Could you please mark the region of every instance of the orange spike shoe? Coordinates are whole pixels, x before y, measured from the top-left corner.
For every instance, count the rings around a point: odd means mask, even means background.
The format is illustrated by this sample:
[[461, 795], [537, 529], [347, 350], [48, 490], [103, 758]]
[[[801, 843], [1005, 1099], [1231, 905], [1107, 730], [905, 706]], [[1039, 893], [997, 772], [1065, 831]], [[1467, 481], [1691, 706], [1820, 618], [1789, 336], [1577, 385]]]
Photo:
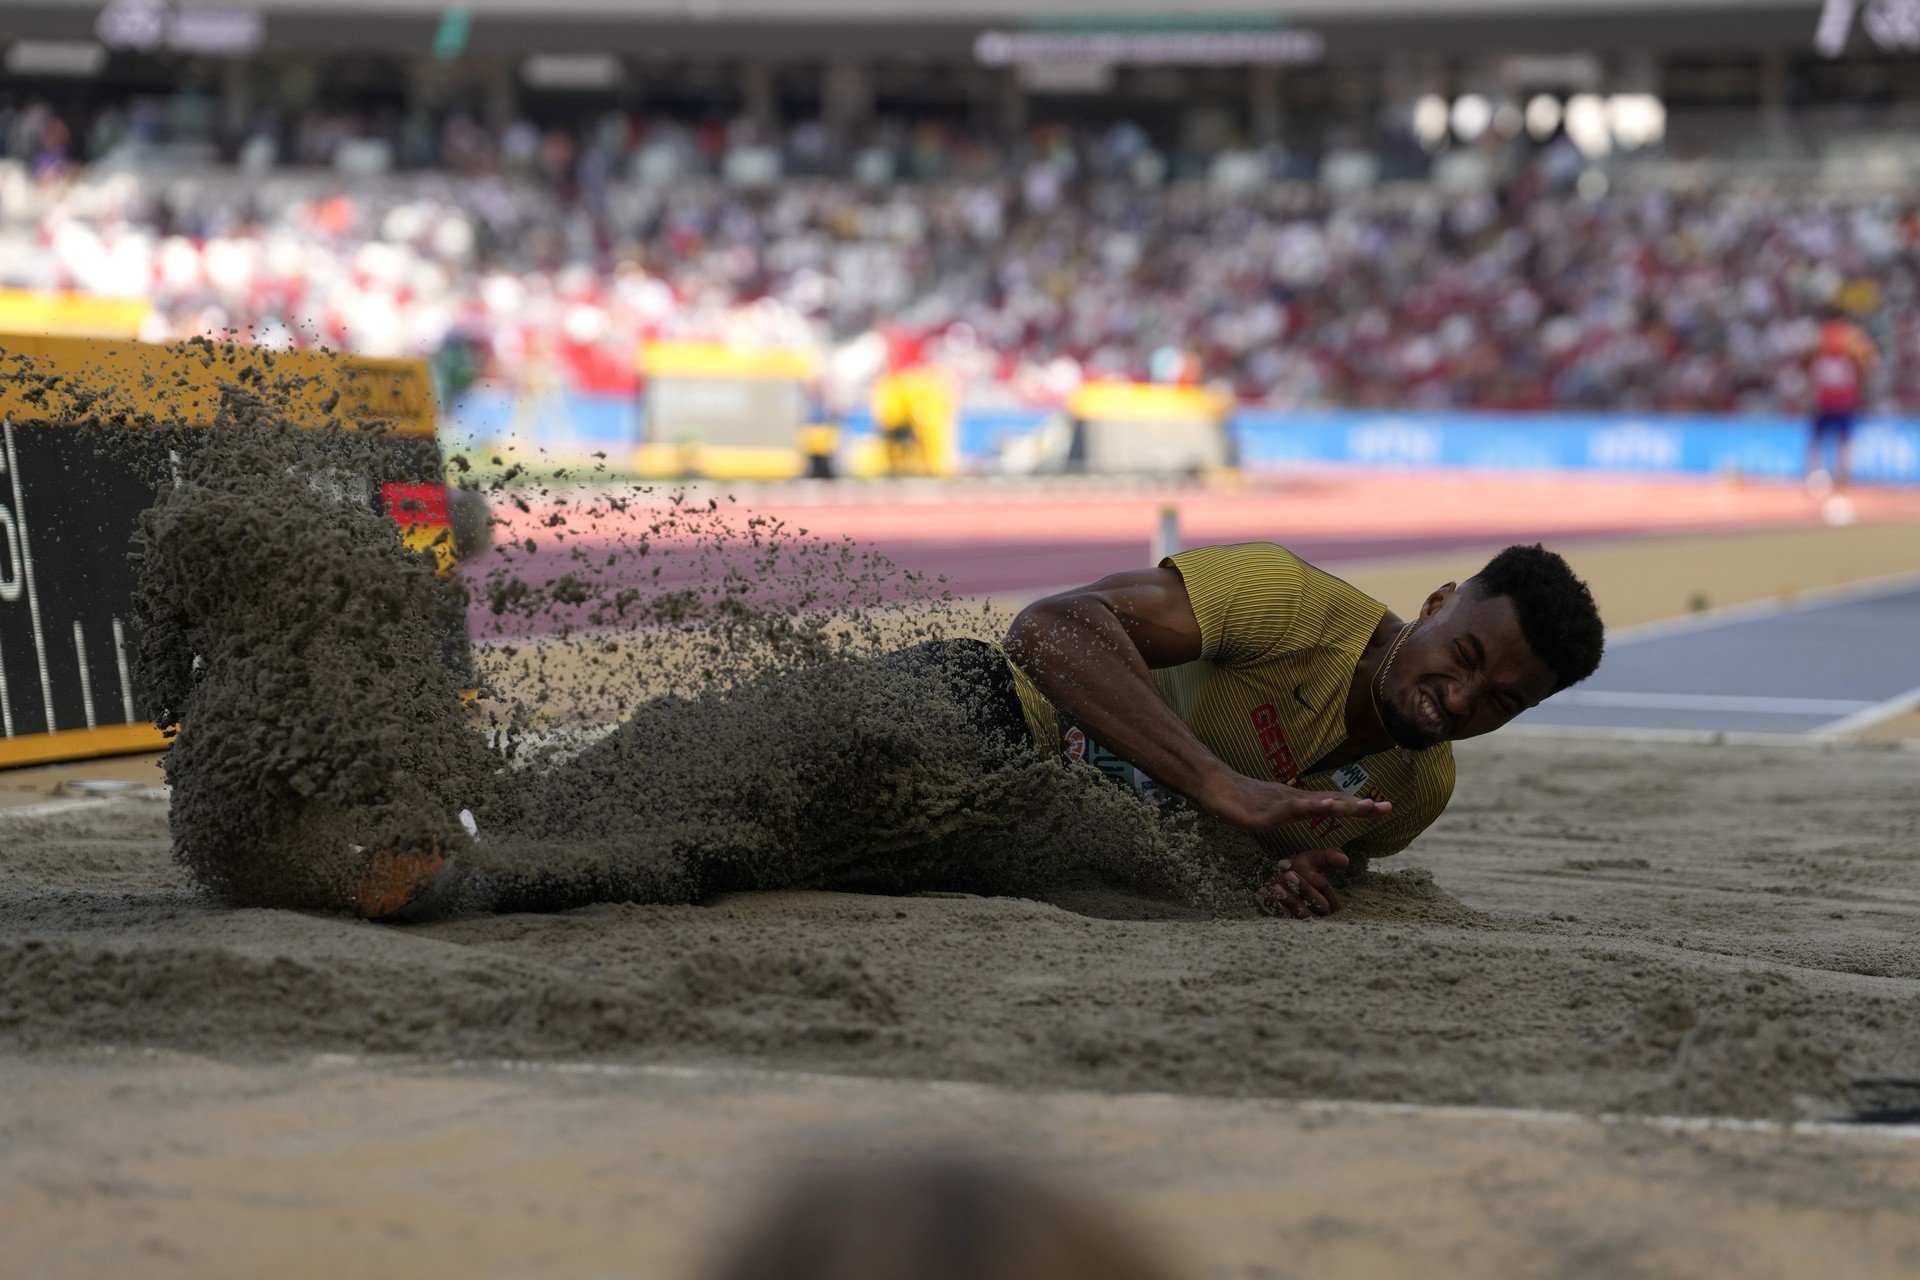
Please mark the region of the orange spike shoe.
[[439, 837], [429, 837], [424, 847], [404, 851], [374, 850], [369, 852], [368, 863], [352, 892], [349, 910], [367, 920], [389, 919], [403, 912], [432, 888], [450, 863]]

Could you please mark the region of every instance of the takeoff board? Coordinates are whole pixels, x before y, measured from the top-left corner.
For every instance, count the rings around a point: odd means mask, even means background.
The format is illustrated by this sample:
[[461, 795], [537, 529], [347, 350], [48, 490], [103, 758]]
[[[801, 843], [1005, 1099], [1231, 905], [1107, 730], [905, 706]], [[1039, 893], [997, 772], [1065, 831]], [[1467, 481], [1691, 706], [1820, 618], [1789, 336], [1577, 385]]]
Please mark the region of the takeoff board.
[[[251, 348], [199, 344], [159, 346], [122, 341], [0, 335], [0, 767], [158, 749], [166, 742], [136, 695], [130, 542], [140, 513], [154, 501], [153, 476], [143, 471], [134, 450], [118, 451], [92, 426], [135, 433], [211, 424], [225, 386], [241, 384], [264, 354]], [[301, 380], [288, 415], [300, 426], [379, 418], [388, 428], [390, 462], [368, 482], [368, 498], [395, 518], [408, 544], [424, 546], [445, 522], [446, 500], [428, 373], [421, 363], [311, 355], [273, 354], [275, 376]]]

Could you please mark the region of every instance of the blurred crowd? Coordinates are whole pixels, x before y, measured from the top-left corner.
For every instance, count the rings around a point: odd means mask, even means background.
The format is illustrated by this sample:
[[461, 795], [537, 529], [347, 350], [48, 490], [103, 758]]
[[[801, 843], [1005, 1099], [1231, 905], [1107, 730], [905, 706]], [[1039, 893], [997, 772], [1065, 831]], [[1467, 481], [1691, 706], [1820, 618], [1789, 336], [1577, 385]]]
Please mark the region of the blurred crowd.
[[1856, 312], [1881, 353], [1869, 406], [1920, 409], [1920, 210], [1889, 198], [1812, 199], [1754, 190], [1691, 193], [1615, 187], [1561, 143], [1508, 154], [1477, 183], [1380, 181], [1378, 154], [1361, 181], [1331, 181], [1339, 156], [1320, 156], [1316, 182], [1281, 148], [1163, 154], [1138, 127], [1038, 128], [1009, 146], [989, 146], [932, 126], [881, 133], [852, 151], [817, 124], [770, 135], [748, 124], [687, 129], [613, 114], [572, 133], [518, 123], [490, 132], [464, 116], [373, 137], [344, 119], [318, 116], [246, 135], [220, 155], [185, 161], [143, 141], [138, 118], [94, 119], [83, 145], [53, 113], [18, 107], [0, 125], [9, 158], [0, 174], [0, 285], [150, 298], [149, 339], [242, 331], [272, 345], [326, 344], [378, 354], [421, 354], [481, 380], [624, 395], [635, 389], [635, 351], [653, 337], [812, 345], [827, 353], [830, 376], [851, 389], [906, 351], [946, 362], [975, 394], [1048, 402], [1090, 377], [1191, 378], [1228, 386], [1245, 401], [1280, 406], [1802, 412], [1821, 309], [1839, 300]]

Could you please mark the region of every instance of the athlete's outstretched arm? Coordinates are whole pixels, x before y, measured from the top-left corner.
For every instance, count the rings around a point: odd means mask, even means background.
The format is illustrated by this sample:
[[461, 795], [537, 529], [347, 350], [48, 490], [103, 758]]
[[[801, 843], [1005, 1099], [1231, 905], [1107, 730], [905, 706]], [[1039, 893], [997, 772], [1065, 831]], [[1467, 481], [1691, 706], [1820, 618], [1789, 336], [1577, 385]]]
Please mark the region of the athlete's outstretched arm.
[[1337, 794], [1309, 791], [1240, 774], [1214, 755], [1159, 696], [1151, 671], [1200, 658], [1204, 641], [1181, 574], [1170, 568], [1150, 568], [1113, 574], [1093, 584], [1036, 601], [1017, 616], [1007, 637], [1007, 652], [1061, 713], [1106, 748], [1209, 813], [1235, 825], [1260, 829], [1327, 814], [1370, 816], [1386, 814], [1389, 804]]

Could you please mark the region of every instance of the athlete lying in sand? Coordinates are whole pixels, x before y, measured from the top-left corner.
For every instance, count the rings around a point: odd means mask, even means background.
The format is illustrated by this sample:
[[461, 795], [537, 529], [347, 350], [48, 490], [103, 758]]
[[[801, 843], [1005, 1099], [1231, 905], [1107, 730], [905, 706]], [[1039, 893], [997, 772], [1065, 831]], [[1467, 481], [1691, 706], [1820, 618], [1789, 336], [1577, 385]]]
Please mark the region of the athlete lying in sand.
[[[1540, 547], [1510, 547], [1464, 584], [1440, 586], [1409, 621], [1272, 543], [1197, 549], [1033, 604], [1016, 618], [1004, 649], [968, 638], [940, 640], [819, 675], [843, 692], [816, 697], [801, 674], [774, 674], [713, 695], [712, 716], [687, 721], [683, 700], [645, 704], [611, 736], [545, 776], [521, 829], [536, 845], [510, 886], [461, 855], [457, 837], [422, 852], [377, 848], [350, 908], [366, 915], [562, 909], [602, 900], [687, 901], [733, 889], [912, 886], [915, 860], [939, 835], [912, 836], [928, 767], [961, 782], [1020, 772], [1038, 750], [1082, 761], [1155, 801], [1175, 792], [1222, 821], [1250, 830], [1279, 862], [1256, 896], [1267, 910], [1302, 918], [1340, 908], [1332, 878], [1356, 855], [1381, 856], [1402, 849], [1444, 809], [1454, 784], [1449, 740], [1486, 733], [1596, 669], [1603, 630], [1590, 594], [1559, 556]], [[780, 751], [782, 779], [773, 787], [715, 784], [722, 762], [760, 746], [706, 742], [713, 763], [682, 760], [673, 744], [700, 723], [689, 743], [765, 720], [760, 703], [811, 707], [809, 737]], [[664, 842], [653, 860], [626, 858], [626, 873], [563, 874], [539, 840], [579, 834], [572, 815], [608, 803], [618, 817], [608, 850], [668, 833], [691, 812], [696, 839]], [[865, 715], [828, 712], [863, 688], [912, 690], [920, 702]], [[1005, 824], [990, 790], [937, 802], [964, 826]], [[959, 719], [937, 732], [928, 699], [948, 701]]]
[[[235, 905], [348, 911], [371, 918], [562, 910], [597, 902], [692, 903], [731, 891], [779, 889], [1033, 893], [1074, 884], [1124, 885], [1226, 909], [1256, 888], [1268, 909], [1303, 917], [1339, 907], [1330, 877], [1354, 857], [1398, 851], [1439, 815], [1453, 787], [1447, 740], [1488, 732], [1598, 666], [1603, 632], [1590, 595], [1559, 557], [1538, 547], [1510, 547], [1462, 587], [1441, 586], [1410, 621], [1271, 543], [1203, 548], [1042, 601], [1020, 614], [1002, 647], [965, 637], [974, 624], [949, 608], [908, 609], [878, 627], [854, 604], [896, 584], [884, 567], [803, 536], [775, 555], [763, 527], [698, 526], [687, 563], [698, 577], [715, 542], [750, 542], [764, 557], [691, 592], [671, 577], [651, 597], [611, 554], [609, 617], [632, 614], [638, 662], [667, 659], [619, 725], [521, 750], [515, 727], [539, 722], [553, 688], [541, 677], [488, 733], [448, 687], [444, 646], [451, 599], [434, 561], [400, 544], [382, 513], [343, 496], [339, 474], [380, 475], [375, 438], [237, 421], [202, 433], [141, 518], [137, 546], [138, 697], [177, 732], [166, 758], [174, 857], [207, 889]], [[550, 583], [488, 582], [491, 607], [577, 605], [592, 585], [569, 572]], [[1171, 792], [1255, 839], [1229, 838], [1181, 819], [1165, 822], [1101, 775], [1151, 799]], [[817, 603], [830, 583], [849, 585], [853, 606], [800, 609], [793, 596]], [[942, 638], [890, 653], [882, 646], [903, 632]]]
[[1148, 793], [1170, 789], [1221, 820], [1252, 830], [1282, 859], [1258, 896], [1269, 910], [1301, 917], [1340, 909], [1331, 877], [1355, 855], [1378, 856], [1399, 851], [1432, 822], [1446, 806], [1455, 780], [1449, 741], [1485, 734], [1596, 670], [1604, 632], [1591, 594], [1560, 556], [1539, 546], [1510, 546], [1463, 584], [1446, 583], [1427, 597], [1415, 619], [1403, 621], [1365, 594], [1270, 543], [1197, 549], [1039, 601], [1018, 615], [1006, 643], [1024, 718], [1033, 737]]

